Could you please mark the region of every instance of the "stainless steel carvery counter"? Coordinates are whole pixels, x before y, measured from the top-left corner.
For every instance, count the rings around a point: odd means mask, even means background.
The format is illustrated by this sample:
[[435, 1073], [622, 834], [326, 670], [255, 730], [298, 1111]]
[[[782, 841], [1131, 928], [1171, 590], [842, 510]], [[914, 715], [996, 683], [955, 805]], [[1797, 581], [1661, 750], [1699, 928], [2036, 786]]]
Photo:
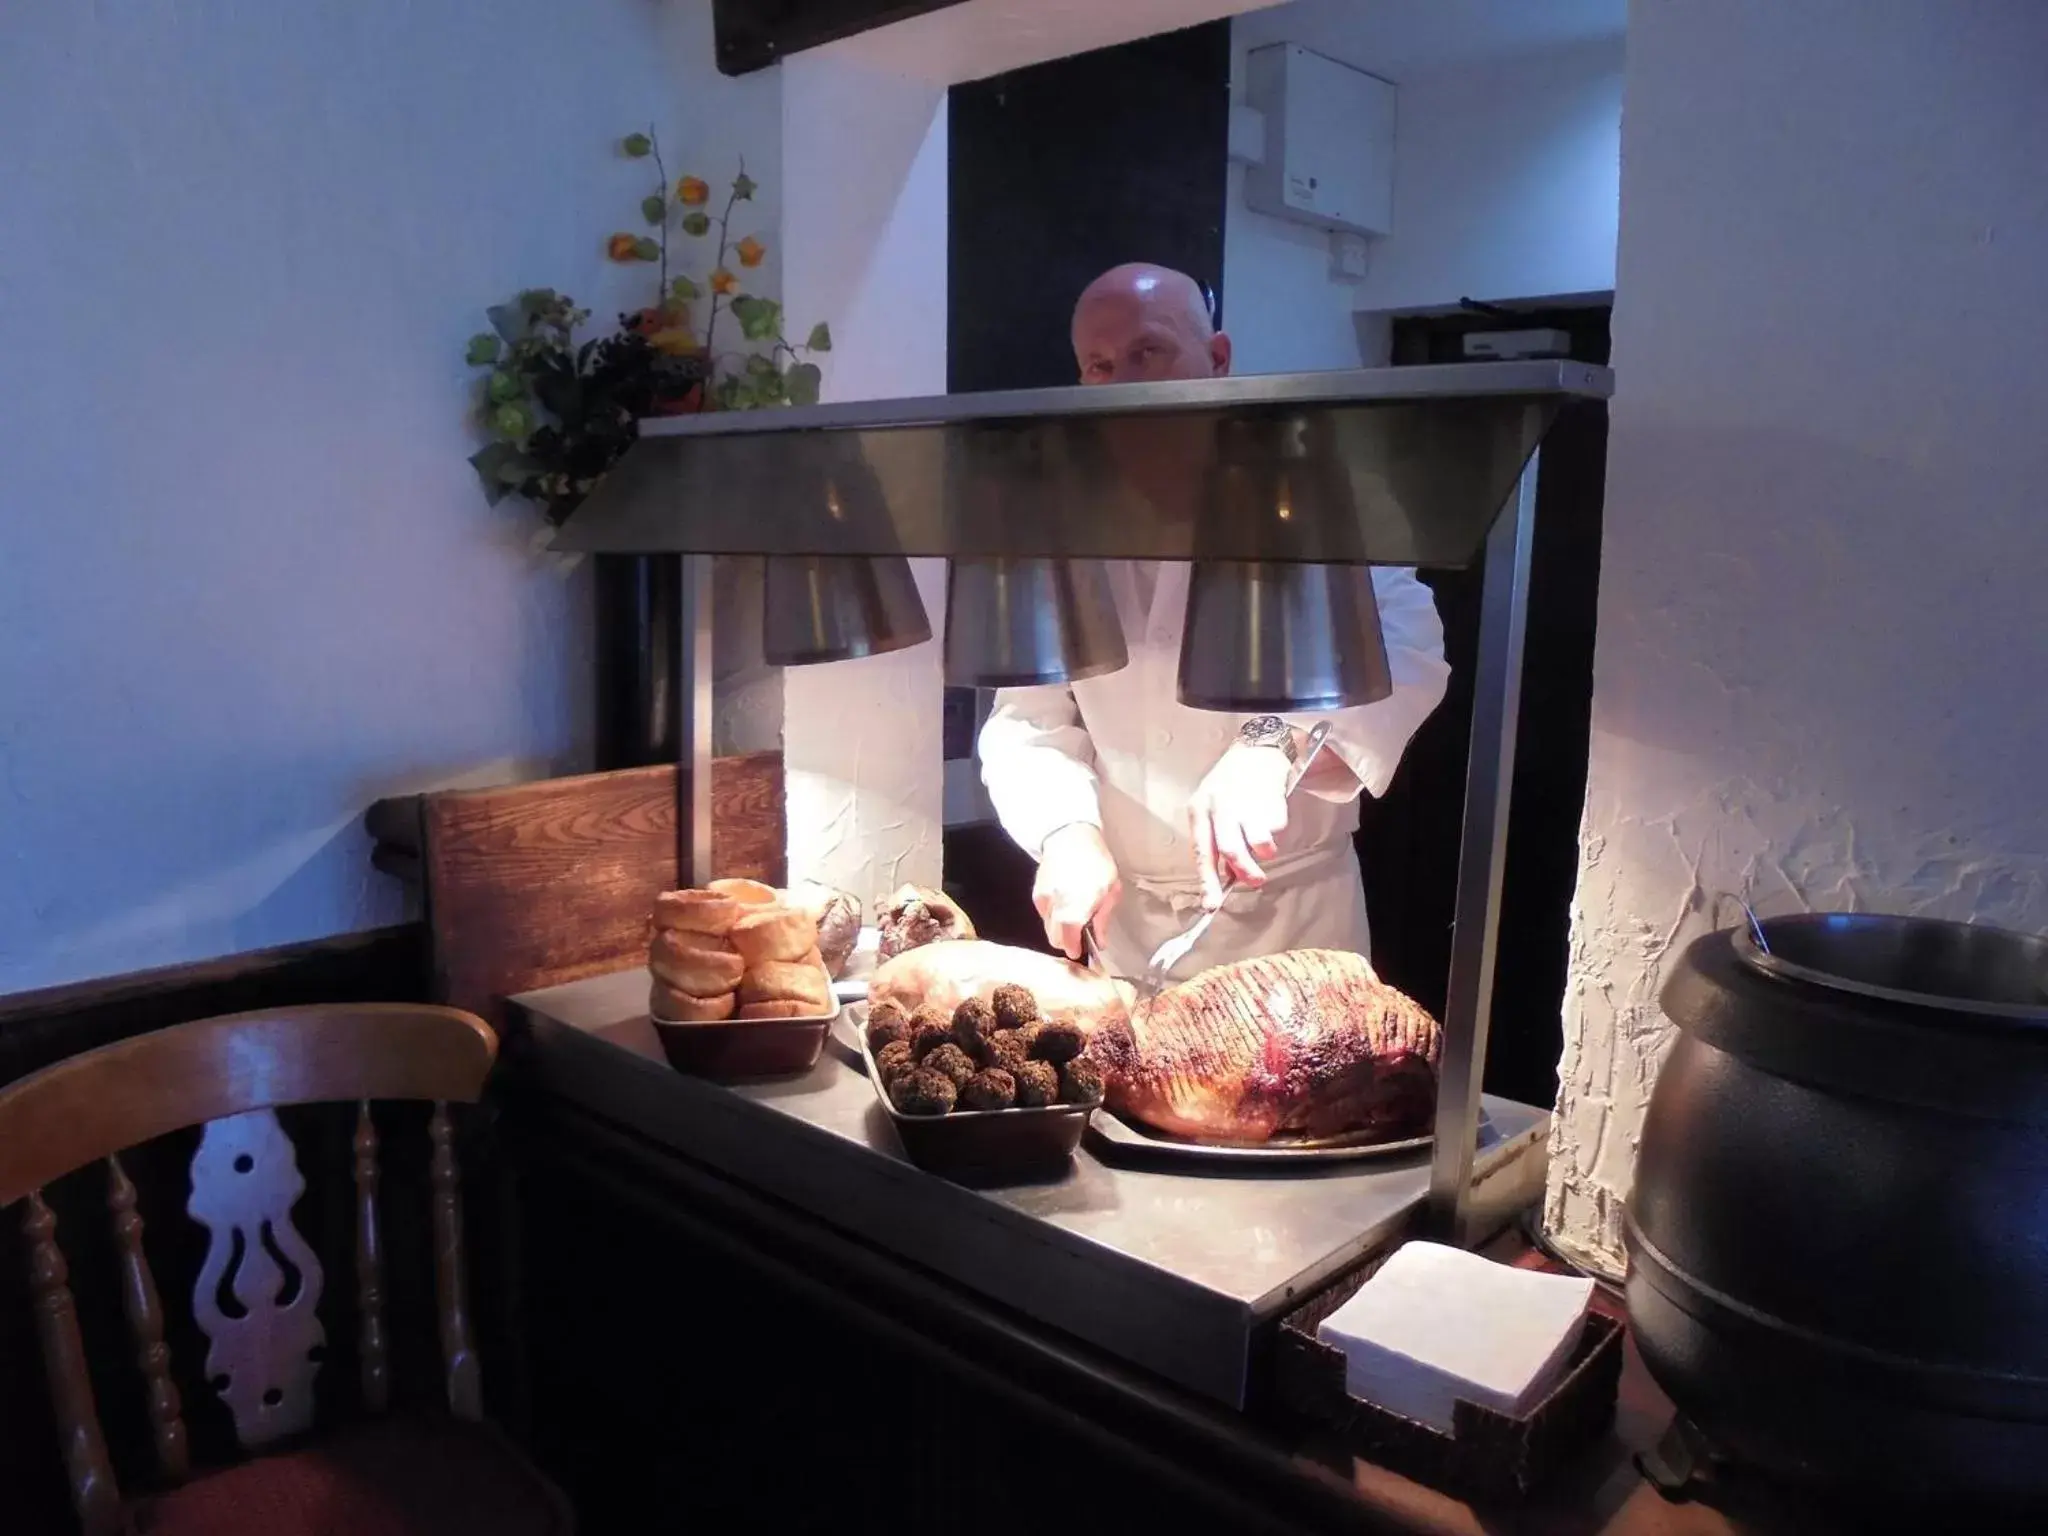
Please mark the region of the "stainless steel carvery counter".
[[[1111, 1165], [1085, 1146], [1061, 1179], [989, 1189], [962, 1188], [908, 1164], [865, 1076], [832, 1049], [803, 1077], [729, 1087], [683, 1076], [668, 1066], [646, 1013], [649, 977], [638, 968], [521, 995], [510, 1002], [522, 1062], [541, 1087], [864, 1240], [1211, 1398], [1239, 1408], [1245, 1403], [1255, 1333], [1291, 1304], [1399, 1232], [1427, 1194], [1428, 1153], [1258, 1174]], [[1506, 1213], [1529, 1203], [1541, 1188], [1547, 1113], [1488, 1097], [1476, 1172], [1482, 1205]]]

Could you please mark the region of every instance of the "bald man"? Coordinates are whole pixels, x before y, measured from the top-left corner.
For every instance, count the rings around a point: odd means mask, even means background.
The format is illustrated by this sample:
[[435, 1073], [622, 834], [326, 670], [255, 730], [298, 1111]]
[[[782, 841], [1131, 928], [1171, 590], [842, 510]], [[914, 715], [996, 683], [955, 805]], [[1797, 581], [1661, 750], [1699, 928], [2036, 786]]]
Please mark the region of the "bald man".
[[[1448, 674], [1434, 599], [1409, 570], [1375, 568], [1372, 573], [1395, 691], [1387, 700], [1322, 716], [1238, 716], [1186, 708], [1177, 700], [1177, 670], [1189, 569], [1184, 563], [1114, 562], [1109, 571], [1131, 659], [1127, 668], [1073, 685], [1000, 690], [978, 741], [984, 781], [1003, 827], [1039, 861], [1033, 896], [1051, 945], [1077, 959], [1088, 931], [1117, 975], [1138, 976], [1155, 947], [1219, 904], [1228, 877], [1249, 888], [1223, 909], [1175, 978], [1218, 963], [1288, 948], [1323, 947], [1369, 952], [1369, 929], [1353, 842], [1360, 793], [1383, 793], [1409, 739], [1442, 697]], [[1200, 286], [1184, 273], [1146, 263], [1114, 267], [1086, 287], [1072, 314], [1071, 339], [1081, 380], [1090, 385], [1208, 378], [1230, 373], [1233, 345], [1215, 325]], [[1331, 724], [1329, 740], [1291, 805], [1284, 792], [1289, 772], [1319, 718]]]

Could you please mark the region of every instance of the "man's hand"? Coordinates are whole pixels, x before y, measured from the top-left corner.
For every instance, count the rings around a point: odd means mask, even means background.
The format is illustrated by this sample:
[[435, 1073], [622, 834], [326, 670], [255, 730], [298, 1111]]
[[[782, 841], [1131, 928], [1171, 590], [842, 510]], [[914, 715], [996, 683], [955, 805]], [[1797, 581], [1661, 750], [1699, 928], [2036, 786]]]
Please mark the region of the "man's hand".
[[1189, 826], [1206, 909], [1213, 910], [1221, 904], [1225, 878], [1255, 889], [1267, 879], [1259, 861], [1276, 856], [1278, 835], [1288, 824], [1286, 784], [1292, 764], [1278, 747], [1238, 743], [1227, 749], [1196, 790], [1189, 804]]
[[1033, 892], [1034, 906], [1045, 924], [1046, 936], [1055, 949], [1073, 959], [1081, 959], [1084, 928], [1107, 919], [1122, 891], [1117, 866], [1098, 827], [1078, 822], [1055, 832], [1043, 845]]

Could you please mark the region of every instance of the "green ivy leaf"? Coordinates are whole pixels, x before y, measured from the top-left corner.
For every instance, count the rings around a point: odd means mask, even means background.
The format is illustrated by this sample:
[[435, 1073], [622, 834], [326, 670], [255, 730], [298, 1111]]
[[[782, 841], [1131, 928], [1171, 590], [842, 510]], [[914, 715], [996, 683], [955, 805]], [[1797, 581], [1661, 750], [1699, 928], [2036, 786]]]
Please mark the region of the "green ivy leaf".
[[649, 225], [658, 225], [662, 223], [667, 213], [667, 203], [661, 195], [649, 195], [643, 199], [640, 206], [645, 220]]
[[702, 294], [698, 285], [686, 275], [675, 277], [670, 285], [671, 293], [676, 299], [685, 301], [694, 300]]
[[708, 215], [700, 210], [694, 210], [684, 215], [680, 226], [685, 234], [699, 238], [709, 232], [710, 222]]
[[744, 365], [746, 373], [756, 378], [760, 378], [775, 374], [777, 370], [774, 363], [767, 357], [757, 354], [747, 356]]
[[777, 302], [754, 296], [741, 295], [733, 300], [732, 311], [740, 323], [743, 336], [750, 341], [768, 340], [777, 335], [780, 329], [781, 307]]
[[487, 316], [498, 335], [508, 344], [515, 345], [525, 338], [528, 330], [528, 321], [525, 312], [516, 304], [495, 305], [487, 310]]
[[636, 259], [649, 262], [658, 260], [660, 256], [660, 247], [652, 238], [640, 237], [634, 242], [633, 253]]
[[813, 363], [806, 362], [796, 364], [789, 369], [785, 382], [789, 401], [795, 405], [814, 405], [818, 403], [822, 379], [821, 369]]
[[735, 179], [733, 183], [733, 194], [736, 199], [743, 200], [751, 200], [758, 185], [742, 171]]
[[627, 156], [634, 158], [643, 158], [651, 153], [653, 146], [650, 136], [640, 133], [633, 133], [622, 138], [620, 147]]
[[532, 431], [533, 419], [527, 408], [522, 404], [507, 403], [499, 405], [490, 413], [489, 422], [491, 430], [495, 436], [508, 442], [514, 442], [522, 439]]
[[469, 339], [465, 354], [466, 362], [475, 366], [489, 365], [497, 362], [500, 352], [500, 338], [488, 333], [478, 333]]
[[489, 504], [495, 505], [514, 491], [538, 469], [537, 465], [523, 456], [512, 443], [493, 442], [469, 457], [478, 476]]
[[806, 344], [809, 350], [820, 352], [831, 352], [832, 340], [828, 324], [821, 321], [812, 328]]
[[521, 399], [525, 391], [524, 381], [516, 374], [500, 369], [490, 376], [487, 386], [488, 399], [494, 404], [503, 404]]

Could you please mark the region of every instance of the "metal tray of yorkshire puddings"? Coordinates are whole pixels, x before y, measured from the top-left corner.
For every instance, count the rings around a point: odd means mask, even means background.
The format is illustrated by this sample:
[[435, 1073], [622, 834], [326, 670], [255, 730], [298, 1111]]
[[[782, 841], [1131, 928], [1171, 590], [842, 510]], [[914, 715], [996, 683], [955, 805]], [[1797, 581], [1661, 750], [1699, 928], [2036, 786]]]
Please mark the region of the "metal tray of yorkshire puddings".
[[836, 1006], [830, 1013], [786, 1019], [729, 1020], [713, 1022], [680, 1022], [649, 1016], [670, 1064], [679, 1072], [720, 1082], [802, 1074], [816, 1065], [834, 1018], [843, 1010]]
[[887, 1095], [866, 1042], [864, 1005], [846, 1009], [833, 1033], [834, 1044], [853, 1051], [910, 1162], [927, 1171], [968, 1184], [1058, 1176], [1067, 1169], [1098, 1104], [1057, 1104], [1039, 1107], [992, 1110], [955, 1110], [942, 1116], [907, 1115], [898, 1110]]

